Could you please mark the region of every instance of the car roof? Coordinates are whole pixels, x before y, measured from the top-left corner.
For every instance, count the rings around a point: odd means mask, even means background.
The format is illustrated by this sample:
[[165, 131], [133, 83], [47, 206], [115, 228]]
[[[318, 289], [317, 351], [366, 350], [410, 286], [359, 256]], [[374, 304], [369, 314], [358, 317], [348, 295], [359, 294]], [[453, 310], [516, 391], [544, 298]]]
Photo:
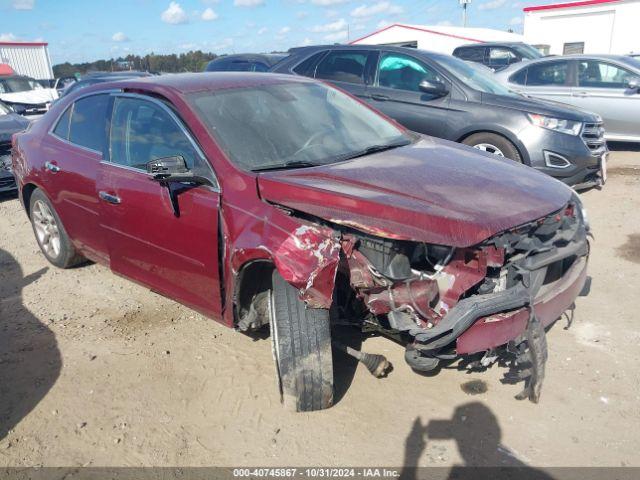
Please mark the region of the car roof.
[[507, 41], [501, 42], [495, 41], [497, 42], [484, 42], [478, 43], [466, 44], [456, 47], [456, 50], [462, 48], [484, 47], [489, 46], [506, 46], [523, 45], [527, 45], [523, 42]]
[[197, 73], [168, 74], [157, 76], [124, 79], [116, 82], [107, 82], [94, 85], [82, 90], [84, 92], [94, 92], [114, 88], [128, 90], [143, 90], [155, 92], [170, 91], [181, 95], [201, 92], [279, 84], [286, 83], [313, 83], [317, 81], [304, 77], [270, 73], [246, 72], [201, 72]]
[[288, 56], [288, 53], [271, 53], [267, 54], [249, 53], [243, 54], [235, 54], [220, 56], [214, 59], [210, 63], [220, 62], [228, 60], [235, 60], [258, 61], [263, 61], [271, 66]]

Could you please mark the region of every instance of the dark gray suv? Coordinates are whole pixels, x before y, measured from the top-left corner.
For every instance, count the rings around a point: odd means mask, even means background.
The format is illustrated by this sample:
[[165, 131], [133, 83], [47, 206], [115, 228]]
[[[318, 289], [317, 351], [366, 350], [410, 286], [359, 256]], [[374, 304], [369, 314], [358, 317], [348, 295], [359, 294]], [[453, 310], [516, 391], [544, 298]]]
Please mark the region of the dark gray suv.
[[524, 163], [547, 173], [568, 184], [581, 188], [602, 184], [605, 175], [607, 148], [603, 136], [604, 130], [599, 116], [557, 103], [532, 99], [511, 91], [499, 84], [479, 67], [451, 56], [407, 48], [384, 46], [349, 46], [338, 45], [294, 48], [289, 56], [274, 67], [272, 71], [308, 76], [326, 80], [360, 98], [413, 131], [462, 143]]

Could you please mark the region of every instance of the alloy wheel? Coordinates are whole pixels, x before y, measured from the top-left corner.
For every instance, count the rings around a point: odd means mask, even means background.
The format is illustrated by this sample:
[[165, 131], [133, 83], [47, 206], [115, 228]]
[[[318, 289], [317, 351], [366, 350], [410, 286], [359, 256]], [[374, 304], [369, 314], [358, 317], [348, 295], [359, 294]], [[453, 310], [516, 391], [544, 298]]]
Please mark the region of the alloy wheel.
[[33, 211], [32, 215], [34, 228], [38, 242], [44, 252], [51, 258], [57, 258], [61, 250], [61, 240], [59, 228], [56, 219], [48, 205], [41, 200], [37, 200], [33, 206]]
[[481, 143], [476, 145], [472, 147], [489, 153], [490, 153], [494, 154], [498, 156], [503, 157], [505, 156], [503, 152], [497, 147], [494, 145], [486, 143]]

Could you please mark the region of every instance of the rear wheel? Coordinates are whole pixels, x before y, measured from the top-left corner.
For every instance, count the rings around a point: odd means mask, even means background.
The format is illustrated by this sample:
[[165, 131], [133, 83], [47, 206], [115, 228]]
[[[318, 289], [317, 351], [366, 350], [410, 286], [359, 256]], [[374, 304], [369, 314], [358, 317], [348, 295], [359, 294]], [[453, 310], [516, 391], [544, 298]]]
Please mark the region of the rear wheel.
[[54, 208], [49, 200], [40, 189], [35, 189], [30, 198], [30, 205], [29, 209], [31, 222], [39, 247], [49, 262], [58, 267], [63, 268], [68, 268], [83, 262], [83, 257], [78, 254], [72, 244]]
[[311, 411], [329, 408], [333, 402], [333, 366], [329, 314], [328, 310], [307, 308], [294, 287], [289, 284], [274, 270], [272, 277], [272, 288], [270, 298], [270, 322], [272, 345], [283, 403], [288, 409], [296, 411]]
[[497, 134], [486, 132], [481, 132], [469, 136], [461, 142], [465, 144], [484, 151], [522, 163], [522, 158], [515, 145], [503, 136]]

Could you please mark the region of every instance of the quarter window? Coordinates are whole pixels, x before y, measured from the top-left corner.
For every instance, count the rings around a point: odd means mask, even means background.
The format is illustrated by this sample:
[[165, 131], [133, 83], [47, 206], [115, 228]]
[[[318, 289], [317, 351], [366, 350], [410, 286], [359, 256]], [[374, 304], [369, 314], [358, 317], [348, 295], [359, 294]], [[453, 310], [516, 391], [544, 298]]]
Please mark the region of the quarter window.
[[316, 72], [316, 78], [338, 81], [357, 84], [365, 84], [364, 73], [368, 55], [366, 51], [335, 51], [328, 54], [321, 62], [318, 66]]
[[106, 153], [108, 122], [109, 95], [102, 94], [88, 97], [79, 100], [75, 102], [71, 116], [69, 128], [69, 141], [73, 143], [102, 153]]
[[612, 64], [593, 60], [588, 60], [578, 62], [578, 84], [580, 87], [603, 88], [627, 88], [629, 80], [637, 76], [627, 70]]
[[393, 53], [383, 53], [380, 59], [378, 67], [378, 86], [383, 87], [416, 92], [420, 92], [419, 84], [424, 80], [432, 82], [443, 82], [443, 80], [434, 70], [410, 56]]
[[113, 111], [110, 141], [110, 161], [117, 164], [146, 171], [147, 163], [158, 158], [177, 156], [183, 157], [189, 169], [196, 173], [204, 176], [211, 177], [210, 172], [206, 165], [206, 161], [202, 158], [185, 133], [172, 117], [164, 108], [149, 101], [141, 99], [120, 97], [115, 99]]
[[549, 62], [528, 66], [527, 83], [528, 86], [564, 86], [566, 81], [568, 68], [568, 62]]
[[63, 114], [59, 119], [57, 124], [53, 132], [57, 136], [65, 140], [68, 140], [69, 134], [69, 129], [70, 119], [72, 107], [68, 107]]

